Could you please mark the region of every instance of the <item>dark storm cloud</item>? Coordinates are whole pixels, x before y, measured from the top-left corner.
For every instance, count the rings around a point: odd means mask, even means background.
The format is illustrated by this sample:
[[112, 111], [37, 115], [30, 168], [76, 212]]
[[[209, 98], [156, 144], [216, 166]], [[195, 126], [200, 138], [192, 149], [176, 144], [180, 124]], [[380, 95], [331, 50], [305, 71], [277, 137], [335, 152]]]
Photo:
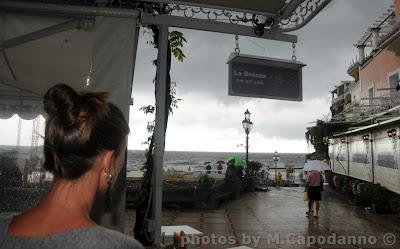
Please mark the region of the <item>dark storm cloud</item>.
[[379, 16], [394, 2], [391, 0], [384, 0], [380, 1], [372, 0], [332, 0], [333, 4], [321, 13], [308, 25], [303, 29], [297, 32], [299, 39], [299, 46], [298, 53], [300, 58], [303, 59], [308, 66], [304, 69], [304, 96], [311, 97], [317, 96], [326, 92], [341, 80], [347, 79], [351, 79], [346, 73], [351, 60], [357, 55], [357, 50], [353, 45], [363, 34], [374, 21]]
[[[392, 4], [393, 0], [333, 0], [331, 5], [321, 13], [305, 27], [295, 32], [299, 39], [296, 51], [298, 59], [308, 65], [304, 69], [304, 96], [311, 98], [326, 94], [335, 83], [350, 77], [345, 73], [350, 61], [357, 53], [353, 45], [380, 14]], [[182, 92], [203, 91], [220, 98], [227, 98], [227, 69], [226, 60], [234, 48], [234, 36], [230, 35], [190, 30], [183, 30], [188, 42], [184, 48], [187, 58], [184, 63], [174, 62], [172, 69], [172, 76]], [[240, 44], [241, 52], [251, 54], [290, 59], [292, 51], [290, 44], [253, 38], [240, 37]], [[150, 45], [144, 43], [152, 38], [147, 34], [141, 41], [138, 58], [141, 58], [141, 62], [137, 64], [135, 82], [150, 84], [154, 75], [154, 69], [151, 65], [151, 61], [156, 55]]]
[[[184, 103], [171, 120], [171, 125], [190, 125], [186, 120], [192, 120], [193, 108], [203, 108], [192, 101], [214, 102], [217, 108], [213, 109], [213, 105], [207, 106], [209, 113], [204, 113], [209, 119], [196, 120], [196, 124], [210, 130], [209, 124], [216, 121], [216, 117], [227, 110], [240, 110], [240, 116], [244, 107], [251, 106], [254, 111], [254, 117], [257, 121], [257, 132], [268, 139], [274, 136], [287, 139], [304, 139], [305, 128], [311, 125], [309, 122], [321, 117], [329, 112], [329, 91], [342, 80], [351, 79], [346, 72], [351, 60], [357, 55], [357, 50], [353, 45], [376, 19], [380, 15], [393, 4], [393, 0], [332, 0], [331, 4], [304, 28], [293, 33], [299, 36], [296, 52], [298, 59], [308, 65], [303, 70], [303, 103], [268, 100], [255, 100], [248, 98], [232, 97], [227, 95], [228, 79], [228, 68], [226, 62], [229, 55], [234, 49], [234, 35], [219, 34], [189, 30], [182, 30], [188, 42], [183, 49], [187, 57], [184, 63], [173, 62], [171, 75], [173, 80], [177, 82], [178, 95], [183, 97]], [[155, 69], [151, 62], [156, 56], [156, 51], [145, 42], [152, 39], [149, 35], [141, 35], [136, 65], [133, 96], [140, 94], [152, 92]], [[240, 37], [239, 42], [242, 53], [287, 59], [291, 59], [292, 51], [291, 44], [254, 38]], [[238, 122], [233, 116], [228, 121], [220, 123], [214, 129], [226, 127], [232, 128], [232, 122]]]

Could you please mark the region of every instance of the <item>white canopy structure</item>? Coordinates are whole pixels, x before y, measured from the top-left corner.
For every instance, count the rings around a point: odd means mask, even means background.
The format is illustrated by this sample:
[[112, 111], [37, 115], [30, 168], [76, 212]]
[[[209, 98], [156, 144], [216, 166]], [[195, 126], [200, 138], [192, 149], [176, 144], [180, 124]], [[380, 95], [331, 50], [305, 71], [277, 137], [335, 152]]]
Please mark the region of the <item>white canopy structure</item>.
[[128, 115], [133, 72], [135, 41], [136, 19], [100, 16], [91, 18], [80, 18], [64, 16], [53, 17], [42, 15], [29, 15], [17, 13], [0, 13], [0, 41], [2, 48], [0, 55], [0, 118], [8, 118], [16, 113], [25, 119], [31, 119], [42, 113], [42, 95], [53, 85], [59, 83], [65, 83], [80, 91], [112, 91], [112, 101], [116, 104]]
[[[52, 86], [58, 83], [64, 83], [70, 85], [78, 91], [111, 91], [111, 101], [121, 109], [128, 120], [137, 38], [137, 23], [138, 11], [130, 10], [128, 19], [122, 15], [112, 15], [107, 12], [85, 13], [85, 8], [71, 9], [66, 6], [60, 6], [60, 10], [55, 16], [53, 12], [30, 13], [15, 11], [0, 11], [0, 42], [1, 46], [0, 59], [0, 119], [8, 118], [17, 113], [22, 119], [33, 119], [43, 112], [42, 104], [44, 92]], [[125, 199], [124, 190], [125, 182], [123, 178], [116, 187], [119, 191], [115, 191], [115, 199], [119, 200], [116, 210], [106, 215], [99, 215], [95, 218], [102, 224], [123, 231], [123, 217], [125, 206]]]

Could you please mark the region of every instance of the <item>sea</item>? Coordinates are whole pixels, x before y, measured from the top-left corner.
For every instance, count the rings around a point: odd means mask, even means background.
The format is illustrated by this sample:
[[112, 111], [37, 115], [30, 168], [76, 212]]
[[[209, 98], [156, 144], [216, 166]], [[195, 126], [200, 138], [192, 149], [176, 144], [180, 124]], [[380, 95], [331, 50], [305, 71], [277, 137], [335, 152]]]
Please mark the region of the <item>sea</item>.
[[[164, 167], [168, 168], [171, 167], [191, 167], [192, 169], [203, 168], [208, 164], [216, 165], [218, 161], [222, 161], [226, 162], [230, 156], [239, 156], [245, 160], [245, 153], [229, 152], [211, 152], [177, 151], [166, 151], [164, 155]], [[286, 164], [297, 168], [302, 168], [305, 162], [306, 154], [296, 153], [281, 153], [277, 168], [285, 168]], [[143, 167], [145, 160], [144, 151], [134, 150], [130, 150], [128, 153], [128, 157], [127, 170], [137, 170]], [[275, 165], [273, 159], [273, 153], [249, 153], [249, 161], [257, 161], [272, 168]]]
[[[239, 156], [245, 160], [245, 153], [229, 152], [211, 152], [177, 151], [166, 151], [164, 157], [164, 168], [177, 167], [181, 169], [186, 167], [195, 170], [197, 169], [204, 170], [207, 164], [216, 165], [218, 161], [222, 161], [226, 162], [230, 156]], [[27, 160], [34, 154], [43, 162], [43, 147], [38, 147], [35, 151], [30, 147], [0, 146], [0, 155], [6, 154], [15, 156], [18, 167], [22, 170]], [[283, 169], [288, 165], [296, 168], [302, 168], [305, 162], [305, 158], [306, 154], [296, 153], [279, 153], [280, 159], [276, 167]], [[145, 152], [140, 150], [128, 150], [127, 171], [137, 171], [142, 169], [145, 162]], [[249, 161], [257, 161], [271, 168], [275, 167], [273, 159], [273, 153], [249, 153]]]

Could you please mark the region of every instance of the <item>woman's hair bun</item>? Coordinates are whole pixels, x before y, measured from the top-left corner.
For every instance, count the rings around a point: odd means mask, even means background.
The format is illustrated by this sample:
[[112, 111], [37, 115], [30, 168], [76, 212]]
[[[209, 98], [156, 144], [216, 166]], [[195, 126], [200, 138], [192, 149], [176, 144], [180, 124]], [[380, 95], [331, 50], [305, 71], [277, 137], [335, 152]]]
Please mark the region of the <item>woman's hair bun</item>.
[[74, 125], [79, 117], [79, 113], [81, 101], [81, 96], [73, 89], [71, 87], [64, 84], [57, 84], [48, 90], [44, 96], [44, 108], [45, 112], [49, 115], [49, 118], [58, 118], [65, 126], [69, 126]]
[[96, 122], [104, 118], [107, 114], [109, 110], [108, 106], [106, 102], [109, 97], [109, 92], [99, 92], [97, 93], [87, 93], [82, 95], [80, 110], [79, 115], [80, 120], [85, 122], [81, 133], [82, 139], [87, 140], [89, 139]]
[[55, 178], [76, 179], [92, 168], [98, 154], [106, 150], [115, 151], [115, 156], [120, 155], [125, 148], [123, 147], [126, 136], [129, 132], [129, 127], [122, 112], [114, 104], [106, 102], [110, 94], [105, 92], [95, 92], [79, 93], [67, 85], [60, 84], [54, 86], [47, 91], [44, 97], [44, 109], [47, 113], [44, 144], [44, 153], [45, 157], [44, 168], [53, 173]]

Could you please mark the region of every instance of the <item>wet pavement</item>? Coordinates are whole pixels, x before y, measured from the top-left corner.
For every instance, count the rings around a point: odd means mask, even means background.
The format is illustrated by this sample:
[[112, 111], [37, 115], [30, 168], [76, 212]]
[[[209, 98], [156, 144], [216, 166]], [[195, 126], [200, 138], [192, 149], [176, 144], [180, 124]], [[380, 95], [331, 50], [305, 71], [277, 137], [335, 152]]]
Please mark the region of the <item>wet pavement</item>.
[[[255, 192], [242, 194], [239, 199], [229, 201], [220, 205], [219, 209], [199, 211], [189, 210], [168, 210], [163, 213], [163, 225], [188, 225], [203, 232], [203, 237], [189, 240], [189, 248], [231, 248], [237, 246], [246, 246], [252, 248], [331, 248], [380, 248], [384, 249], [395, 248], [400, 248], [400, 215], [380, 215], [353, 205], [340, 194], [329, 191], [324, 191], [319, 218], [306, 218], [307, 205], [303, 200], [303, 188], [272, 188], [269, 192]], [[127, 211], [126, 232], [130, 234], [134, 216], [134, 210]]]

